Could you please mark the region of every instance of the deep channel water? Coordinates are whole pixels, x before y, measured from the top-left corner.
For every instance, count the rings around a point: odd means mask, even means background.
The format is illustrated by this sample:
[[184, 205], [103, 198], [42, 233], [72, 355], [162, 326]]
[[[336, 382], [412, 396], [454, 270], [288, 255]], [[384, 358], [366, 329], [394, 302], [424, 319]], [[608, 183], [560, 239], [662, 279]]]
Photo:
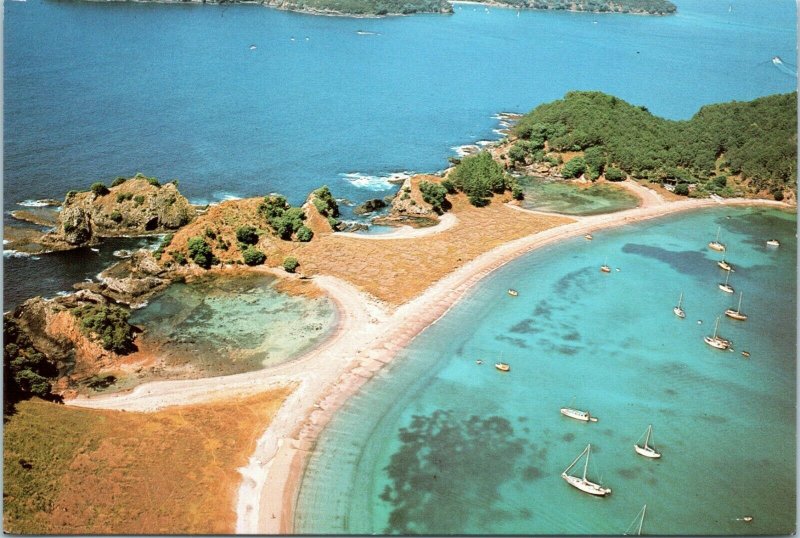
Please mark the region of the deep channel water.
[[[650, 534], [785, 534], [793, 531], [795, 519], [796, 216], [776, 210], [723, 208], [676, 215], [619, 229], [595, 232], [593, 242], [578, 238], [530, 254], [494, 273], [347, 403], [322, 434], [301, 486], [295, 531], [307, 533], [621, 534], [645, 504], [649, 505], [643, 531]], [[608, 499], [593, 498], [569, 487], [559, 475], [589, 442], [594, 448], [588, 475], [614, 489]], [[733, 341], [736, 352], [720, 352], [707, 346], [701, 338], [713, 332], [714, 318], [736, 304], [741, 290], [747, 322], [721, 319], [720, 334]], [[724, 294], [716, 285], [726, 277], [716, 263], [720, 255], [706, 248], [719, 226], [735, 271], [730, 281], [737, 295]], [[649, 424], [653, 424], [655, 445], [664, 454], [660, 461], [645, 460], [632, 449]], [[600, 421], [589, 425], [560, 416], [558, 408], [570, 405], [591, 411]], [[680, 320], [671, 311], [682, 291], [687, 318]], [[497, 360], [511, 364], [511, 372], [502, 374], [492, 367]], [[613, 271], [604, 275], [598, 269], [606, 255]], [[779, 248], [766, 247], [766, 239], [779, 238]], [[517, 298], [505, 293], [510, 286], [520, 291]], [[750, 525], [736, 519], [749, 515], [755, 518]]]

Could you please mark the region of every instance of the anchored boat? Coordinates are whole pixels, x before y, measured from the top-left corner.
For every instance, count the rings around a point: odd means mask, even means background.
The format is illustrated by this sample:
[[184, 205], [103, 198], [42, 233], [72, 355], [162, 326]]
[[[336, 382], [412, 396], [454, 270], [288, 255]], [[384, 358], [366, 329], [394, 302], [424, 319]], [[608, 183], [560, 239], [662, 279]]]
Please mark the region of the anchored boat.
[[727, 293], [734, 293], [734, 289], [728, 284], [730, 273], [729, 271], [726, 275], [726, 279], [724, 283], [719, 283], [718, 286], [721, 290]]
[[[602, 497], [612, 492], [611, 489], [591, 481], [586, 477], [589, 461], [591, 445], [589, 444], [579, 456], [562, 472], [561, 477], [569, 484], [579, 490], [589, 494]], [[573, 476], [569, 474], [570, 471], [585, 454], [586, 460], [584, 466], [582, 477]]]
[[678, 303], [673, 309], [674, 314], [680, 318], [685, 318], [685, 312], [681, 306], [683, 293], [681, 292]]
[[505, 363], [499, 362], [495, 364], [495, 368], [499, 370], [499, 371], [506, 372], [510, 371], [510, 366]]
[[638, 442], [634, 445], [634, 448], [637, 453], [647, 458], [656, 459], [661, 457], [661, 453], [655, 450], [655, 446], [650, 446], [650, 442], [652, 437], [652, 425], [649, 425], [643, 437], [645, 438], [643, 445], [639, 445]]
[[714, 241], [708, 243], [709, 248], [713, 249], [714, 250], [724, 252], [726, 249], [725, 245], [720, 242], [719, 239], [720, 231], [721, 227], [718, 227], [716, 238]]
[[732, 343], [728, 340], [718, 336], [718, 329], [720, 318], [721, 317], [717, 317], [713, 336], [704, 336], [704, 342], [710, 346], [721, 350], [725, 350], [729, 348]]
[[733, 272], [734, 271], [731, 265], [725, 260], [724, 255], [721, 260], [717, 262], [717, 265], [724, 270], [731, 272]]
[[741, 312], [741, 305], [743, 292], [740, 292], [740, 297], [738, 305], [736, 310], [730, 308], [725, 311], [725, 315], [733, 319], [743, 321], [747, 320], [748, 316]]
[[587, 422], [596, 422], [599, 420], [597, 418], [592, 416], [588, 411], [583, 411], [571, 408], [561, 408], [560, 410], [561, 414], [574, 419]]

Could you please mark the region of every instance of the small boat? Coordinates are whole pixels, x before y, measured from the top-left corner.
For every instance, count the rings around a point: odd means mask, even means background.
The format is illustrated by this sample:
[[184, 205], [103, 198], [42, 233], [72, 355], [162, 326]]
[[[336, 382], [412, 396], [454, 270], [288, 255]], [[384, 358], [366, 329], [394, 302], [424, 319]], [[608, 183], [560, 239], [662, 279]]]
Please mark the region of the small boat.
[[712, 250], [720, 251], [724, 252], [726, 249], [725, 245], [720, 242], [719, 243], [720, 228], [722, 227], [718, 227], [717, 235], [715, 240], [709, 243], [708, 244], [709, 248], [714, 249]]
[[725, 311], [725, 315], [733, 319], [743, 321], [747, 320], [748, 315], [741, 313], [741, 306], [742, 296], [743, 292], [740, 292], [740, 297], [738, 305], [736, 310], [730, 308]]
[[731, 265], [727, 262], [725, 261], [724, 256], [721, 260], [717, 262], [717, 265], [724, 270], [731, 272], [735, 272]]
[[678, 304], [673, 309], [674, 314], [680, 318], [685, 318], [685, 312], [681, 306], [682, 302], [682, 297], [683, 295], [681, 291]]
[[505, 363], [500, 362], [495, 364], [495, 368], [500, 371], [505, 372], [506, 372], [510, 371], [510, 367], [509, 365]]
[[729, 348], [732, 343], [728, 340], [718, 336], [718, 328], [720, 319], [721, 318], [717, 317], [713, 336], [705, 336], [704, 340], [708, 345], [717, 349], [725, 350]]
[[750, 352], [748, 351], [742, 351], [741, 354], [743, 357], [748, 358], [751, 356]]
[[588, 411], [583, 411], [571, 408], [561, 408], [560, 411], [561, 414], [574, 419], [587, 422], [596, 422], [599, 420], [597, 418], [592, 416]]
[[479, 359], [474, 362], [478, 365], [482, 365], [483, 363], [484, 362], [480, 359]]
[[593, 240], [593, 238], [592, 234], [585, 234], [584, 237], [587, 240]]
[[518, 291], [514, 289], [508, 289], [508, 294], [511, 296], [515, 297], [519, 295]]
[[[611, 489], [591, 481], [586, 478], [588, 467], [591, 447], [590, 443], [573, 462], [562, 472], [561, 476], [567, 483], [583, 492], [593, 495], [602, 497], [612, 492]], [[585, 454], [586, 458], [583, 473], [581, 477], [571, 476], [569, 472]]]
[[649, 425], [643, 437], [645, 437], [644, 443], [643, 445], [635, 444], [634, 448], [637, 453], [647, 458], [656, 459], [661, 457], [661, 453], [657, 452], [654, 447], [649, 445], [652, 435], [652, 425]]
[[253, 44], [249, 46], [249, 50], [256, 50], [257, 48], [258, 47], [254, 44]]
[[769, 239], [771, 240], [766, 241], [766, 243], [768, 246], [772, 246], [776, 247], [780, 246], [780, 244], [778, 240], [774, 239]]
[[90, 247], [90, 250], [95, 253], [99, 253], [100, 252], [98, 248]]
[[609, 273], [611, 272], [611, 268], [610, 267], [607, 263], [607, 257], [602, 266], [601, 264], [600, 271], [602, 272]]
[[729, 271], [726, 275], [726, 278], [725, 283], [719, 283], [718, 286], [721, 290], [727, 293], [734, 293], [734, 289], [728, 284], [730, 273]]
[[[624, 536], [631, 535], [641, 535], [647, 505], [645, 504], [636, 517], [623, 534]], [[635, 532], [630, 532], [635, 528]]]

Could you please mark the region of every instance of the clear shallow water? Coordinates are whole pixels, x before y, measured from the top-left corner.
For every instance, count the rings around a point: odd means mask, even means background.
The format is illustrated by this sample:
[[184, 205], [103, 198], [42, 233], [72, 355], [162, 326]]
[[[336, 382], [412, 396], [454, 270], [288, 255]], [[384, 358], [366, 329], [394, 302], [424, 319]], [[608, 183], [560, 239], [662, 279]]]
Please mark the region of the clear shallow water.
[[525, 193], [525, 198], [522, 202], [523, 208], [572, 215], [591, 215], [614, 212], [639, 206], [639, 199], [628, 191], [621, 187], [607, 184], [594, 184], [587, 187], [581, 187], [576, 184], [559, 181], [549, 181], [532, 177], [520, 178], [520, 183]]
[[202, 370], [205, 375], [221, 375], [253, 370], [272, 365], [294, 358], [324, 340], [335, 326], [336, 314], [333, 304], [326, 298], [311, 299], [288, 295], [275, 289], [276, 278], [263, 276], [219, 277], [174, 284], [143, 308], [133, 311], [130, 320], [132, 324], [145, 326], [146, 331], [142, 337], [145, 341], [164, 344], [159, 354], [169, 366], [189, 365]]
[[[785, 534], [793, 531], [795, 518], [796, 216], [772, 210], [723, 208], [679, 215], [620, 229], [597, 232], [592, 243], [579, 238], [531, 254], [495, 272], [346, 404], [323, 433], [311, 459], [300, 492], [295, 531], [306, 533], [342, 533], [407, 532], [430, 533], [621, 534], [646, 502], [649, 506], [643, 532], [651, 534]], [[706, 247], [720, 225], [734, 272], [730, 284], [745, 293], [742, 310], [751, 317], [744, 323], [722, 318], [720, 334], [732, 340], [737, 352], [721, 352], [704, 345], [701, 337], [713, 331], [713, 319], [738, 300], [716, 288], [725, 275], [714, 263], [721, 257]], [[594, 445], [590, 475], [614, 489], [607, 499], [592, 498], [566, 485], [559, 475], [590, 441]], [[635, 456], [632, 446], [652, 423], [655, 443], [664, 455], [659, 462]], [[557, 409], [571, 403], [600, 417], [598, 424], [584, 424], [562, 417]], [[681, 321], [671, 312], [682, 290], [687, 318]], [[510, 363], [512, 371], [503, 375], [491, 366], [497, 359]], [[606, 275], [597, 270], [605, 256], [616, 270]], [[782, 242], [779, 249], [766, 248], [764, 241], [774, 236]], [[735, 519], [747, 514], [756, 518], [749, 526]], [[510, 285], [520, 291], [515, 299], [505, 293]], [[739, 354], [742, 349], [752, 352], [748, 361]]]
[[[680, 0], [677, 16], [653, 17], [536, 12], [457, 6], [453, 16], [431, 15], [378, 19], [316, 17], [247, 5], [201, 6], [30, 0], [4, 3], [4, 219], [23, 200], [62, 196], [70, 190], [138, 171], [166, 180], [179, 177], [182, 192], [198, 203], [277, 192], [285, 193], [293, 204], [301, 203], [309, 191], [326, 182], [336, 196], [359, 202], [392, 192], [392, 172], [442, 170], [456, 147], [498, 137], [496, 112], [526, 111], [576, 88], [607, 91], [670, 118], [688, 118], [704, 104], [794, 90], [795, 78], [769, 61], [778, 54], [790, 66], [796, 66], [796, 7], [793, 1]], [[7, 266], [5, 290], [12, 302], [11, 288], [49, 295], [69, 288], [77, 274], [65, 263], [14, 263]], [[89, 274], [97, 274], [105, 265], [85, 265]], [[36, 286], [16, 281], [29, 276]]]

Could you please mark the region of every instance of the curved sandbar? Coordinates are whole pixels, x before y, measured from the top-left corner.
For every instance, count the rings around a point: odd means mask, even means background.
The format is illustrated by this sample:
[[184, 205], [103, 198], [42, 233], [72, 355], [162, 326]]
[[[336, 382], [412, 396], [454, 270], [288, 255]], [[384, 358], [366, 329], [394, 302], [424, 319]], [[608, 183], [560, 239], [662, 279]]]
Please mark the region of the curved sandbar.
[[452, 213], [445, 213], [439, 217], [439, 223], [435, 225], [422, 228], [414, 228], [407, 225], [399, 227], [397, 230], [383, 234], [366, 234], [350, 232], [337, 232], [336, 236], [357, 238], [371, 240], [383, 240], [406, 239], [422, 237], [437, 234], [452, 228], [458, 222], [458, 218]]
[[[419, 334], [445, 314], [459, 299], [488, 274], [525, 253], [552, 243], [602, 229], [645, 220], [677, 212], [719, 205], [717, 201], [704, 199], [645, 204], [638, 208], [610, 214], [585, 217], [504, 244], [476, 258], [433, 284], [420, 295], [390, 313], [380, 302], [338, 279], [327, 276], [316, 277], [315, 281], [330, 294], [340, 310], [340, 322], [333, 336], [320, 347], [291, 362], [260, 371], [224, 377], [195, 380], [155, 382], [143, 385], [128, 394], [70, 400], [69, 405], [142, 411], [257, 392], [276, 385], [296, 384], [296, 388], [259, 441], [249, 464], [241, 470], [244, 477], [237, 500], [237, 533], [292, 533], [293, 511], [305, 464], [317, 438], [336, 410], [376, 372]], [[723, 202], [732, 205], [761, 204], [789, 208], [788, 204], [762, 200], [738, 199]]]

